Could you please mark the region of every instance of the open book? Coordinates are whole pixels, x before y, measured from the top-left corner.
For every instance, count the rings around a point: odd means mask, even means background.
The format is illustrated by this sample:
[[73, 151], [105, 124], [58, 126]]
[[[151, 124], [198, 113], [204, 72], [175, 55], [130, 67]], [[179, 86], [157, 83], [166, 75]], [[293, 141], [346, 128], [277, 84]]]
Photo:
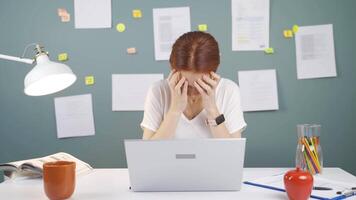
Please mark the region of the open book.
[[88, 164], [82, 161], [67, 153], [61, 152], [55, 154], [40, 158], [36, 158], [27, 160], [18, 161], [2, 164], [0, 164], [0, 170], [4, 170], [4, 175], [9, 178], [12, 179], [19, 177], [28, 178], [42, 177], [43, 164], [47, 162], [60, 161], [58, 160], [65, 161], [71, 161], [76, 162], [76, 175], [86, 174], [92, 170], [92, 167]]

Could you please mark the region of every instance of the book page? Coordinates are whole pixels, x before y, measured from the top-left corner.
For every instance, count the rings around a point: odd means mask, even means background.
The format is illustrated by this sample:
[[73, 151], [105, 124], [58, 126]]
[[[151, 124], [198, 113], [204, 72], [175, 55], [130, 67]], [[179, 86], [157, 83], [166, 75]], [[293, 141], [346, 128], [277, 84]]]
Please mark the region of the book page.
[[5, 173], [5, 175], [11, 178], [18, 177], [29, 176], [33, 176], [35, 173], [38, 177], [38, 174], [42, 174], [43, 168], [43, 164], [47, 162], [64, 161], [72, 161], [76, 163], [76, 175], [80, 175], [85, 174], [89, 172], [93, 169], [90, 165], [80, 160], [69, 154], [62, 152], [60, 152], [55, 154], [39, 158], [30, 159], [8, 163], [7, 164], [13, 165], [17, 167], [18, 169], [15, 173], [9, 172]]
[[31, 162], [34, 166], [39, 167], [42, 169], [43, 169], [42, 165], [47, 162], [62, 161], [71, 161], [76, 162], [76, 174], [78, 175], [92, 170], [92, 167], [88, 164], [80, 160], [69, 154], [63, 152], [59, 152], [61, 153], [58, 153], [51, 155], [38, 159], [37, 159], [32, 162]]

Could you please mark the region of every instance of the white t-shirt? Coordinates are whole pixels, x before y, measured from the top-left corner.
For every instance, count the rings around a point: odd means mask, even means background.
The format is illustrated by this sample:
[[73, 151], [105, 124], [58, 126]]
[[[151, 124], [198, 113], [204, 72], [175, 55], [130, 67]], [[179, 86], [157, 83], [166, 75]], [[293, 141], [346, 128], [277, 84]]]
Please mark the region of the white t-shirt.
[[[236, 83], [228, 79], [221, 78], [216, 88], [216, 93], [215, 95], [217, 107], [220, 113], [224, 114], [225, 120], [225, 124], [230, 134], [246, 127], [246, 125], [240, 103], [240, 95], [239, 88]], [[141, 124], [141, 128], [146, 128], [154, 132], [157, 131], [170, 107], [171, 97], [168, 82], [166, 79], [157, 82], [152, 85], [148, 91], [145, 102], [143, 120]], [[181, 116], [175, 131], [175, 138], [178, 139], [211, 138], [212, 134], [209, 127], [205, 122], [207, 118], [207, 114], [204, 108], [197, 116], [190, 120], [183, 114]]]

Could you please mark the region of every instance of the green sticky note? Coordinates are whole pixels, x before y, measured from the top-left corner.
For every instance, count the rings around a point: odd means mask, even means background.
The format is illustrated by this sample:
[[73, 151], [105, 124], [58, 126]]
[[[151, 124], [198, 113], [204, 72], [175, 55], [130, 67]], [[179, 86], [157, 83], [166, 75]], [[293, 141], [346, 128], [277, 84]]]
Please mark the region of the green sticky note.
[[271, 48], [267, 48], [264, 50], [266, 54], [273, 54], [274, 53], [274, 49], [270, 47]]
[[66, 53], [60, 53], [58, 56], [58, 61], [64, 61], [68, 60], [68, 54]]
[[208, 27], [207, 24], [199, 24], [198, 26], [198, 30], [201, 31], [207, 31]]
[[124, 32], [126, 28], [126, 27], [124, 23], [118, 23], [116, 27], [117, 31], [120, 32]]
[[299, 26], [297, 25], [293, 25], [292, 29], [293, 31], [293, 33], [297, 33], [299, 29]]
[[93, 85], [95, 82], [94, 76], [86, 76], [85, 79], [85, 84], [88, 85]]

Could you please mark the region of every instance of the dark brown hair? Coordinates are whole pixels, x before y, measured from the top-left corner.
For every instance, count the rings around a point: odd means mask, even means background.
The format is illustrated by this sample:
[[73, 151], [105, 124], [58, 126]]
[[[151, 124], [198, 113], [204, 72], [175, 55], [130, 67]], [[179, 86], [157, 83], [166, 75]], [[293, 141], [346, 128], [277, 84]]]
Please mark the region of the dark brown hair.
[[178, 70], [184, 70], [196, 72], [208, 72], [212, 71], [216, 72], [217, 68], [220, 63], [220, 57], [218, 44], [214, 37], [208, 33], [197, 31], [188, 32], [179, 37], [174, 43], [170, 57], [170, 63], [172, 68]]

